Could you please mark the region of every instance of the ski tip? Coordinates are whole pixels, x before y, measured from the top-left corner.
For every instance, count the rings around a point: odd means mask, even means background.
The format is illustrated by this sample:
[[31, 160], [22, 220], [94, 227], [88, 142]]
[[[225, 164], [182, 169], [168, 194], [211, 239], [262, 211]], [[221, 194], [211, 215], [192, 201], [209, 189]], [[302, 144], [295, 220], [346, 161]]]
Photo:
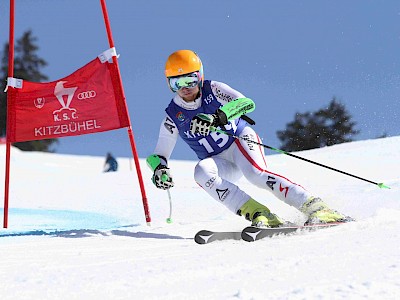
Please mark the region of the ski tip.
[[208, 243], [210, 238], [212, 237], [214, 233], [210, 231], [206, 230], [202, 230], [195, 234], [195, 236], [194, 239], [197, 244], [206, 244]]

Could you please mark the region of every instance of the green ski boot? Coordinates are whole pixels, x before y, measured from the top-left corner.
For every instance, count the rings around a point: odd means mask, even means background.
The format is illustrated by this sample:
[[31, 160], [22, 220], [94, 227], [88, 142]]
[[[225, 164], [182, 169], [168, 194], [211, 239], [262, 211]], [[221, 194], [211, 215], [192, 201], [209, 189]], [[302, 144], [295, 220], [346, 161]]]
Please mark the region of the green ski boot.
[[242, 216], [244, 215], [246, 219], [252, 222], [251, 226], [262, 227], [278, 227], [282, 225], [283, 221], [279, 217], [272, 213], [270, 211], [267, 207], [263, 205], [251, 198], [245, 203], [244, 203], [237, 213], [238, 215]]
[[308, 216], [308, 220], [305, 223], [305, 225], [318, 224], [322, 224], [338, 222], [348, 222], [355, 220], [350, 217], [346, 216], [340, 213], [335, 210], [329, 208], [326, 203], [321, 200], [320, 198], [316, 197], [310, 197], [302, 206], [299, 210]]

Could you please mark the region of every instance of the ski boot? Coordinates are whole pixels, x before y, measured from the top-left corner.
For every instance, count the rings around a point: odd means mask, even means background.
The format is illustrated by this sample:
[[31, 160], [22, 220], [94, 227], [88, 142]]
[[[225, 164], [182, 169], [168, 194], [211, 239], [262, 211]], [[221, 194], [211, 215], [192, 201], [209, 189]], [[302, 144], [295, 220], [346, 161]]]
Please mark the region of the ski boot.
[[299, 210], [308, 216], [308, 220], [305, 223], [305, 225], [320, 224], [332, 223], [337, 222], [350, 222], [355, 220], [350, 217], [346, 216], [340, 213], [335, 210], [329, 208], [326, 203], [321, 200], [320, 198], [316, 197], [310, 197], [302, 206]]
[[279, 217], [272, 213], [270, 211], [267, 207], [250, 198], [247, 202], [243, 204], [241, 208], [236, 212], [240, 216], [244, 215], [246, 219], [252, 222], [251, 226], [262, 227], [278, 227], [283, 225], [283, 221]]

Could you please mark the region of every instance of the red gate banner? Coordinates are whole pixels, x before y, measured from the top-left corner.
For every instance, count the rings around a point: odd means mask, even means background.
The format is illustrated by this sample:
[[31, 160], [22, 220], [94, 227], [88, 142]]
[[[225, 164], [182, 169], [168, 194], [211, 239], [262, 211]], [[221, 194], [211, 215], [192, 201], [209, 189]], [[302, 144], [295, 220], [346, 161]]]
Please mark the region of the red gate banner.
[[111, 61], [100, 62], [100, 58], [96, 58], [88, 64], [66, 77], [56, 81], [45, 83], [36, 83], [23, 80], [20, 87], [8, 88], [11, 98], [8, 103], [10, 111], [9, 130], [9, 138], [11, 143], [33, 140], [56, 138], [101, 132], [130, 126], [125, 100], [117, 82], [118, 74], [117, 66]]
[[110, 49], [104, 52], [92, 61], [72, 74], [57, 81], [46, 83], [34, 83], [14, 78], [14, 30], [15, 0], [10, 0], [10, 21], [7, 90], [8, 88], [7, 101], [6, 156], [4, 198], [4, 212], [3, 227], [8, 228], [9, 187], [10, 177], [11, 143], [94, 133], [126, 127], [136, 167], [145, 215], [147, 224], [150, 225], [151, 219], [137, 152], [128, 112], [113, 39], [105, 0], [100, 0], [105, 25]]

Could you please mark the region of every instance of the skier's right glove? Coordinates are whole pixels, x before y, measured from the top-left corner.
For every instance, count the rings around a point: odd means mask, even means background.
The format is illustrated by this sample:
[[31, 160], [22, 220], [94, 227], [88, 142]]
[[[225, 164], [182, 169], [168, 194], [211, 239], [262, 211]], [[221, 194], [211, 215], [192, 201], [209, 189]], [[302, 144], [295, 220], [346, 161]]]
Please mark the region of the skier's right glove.
[[164, 157], [154, 154], [149, 156], [146, 160], [148, 165], [153, 171], [152, 181], [155, 185], [156, 187], [160, 189], [167, 190], [175, 185], [169, 171], [169, 168], [165, 165], [167, 165], [166, 159]]
[[159, 166], [154, 172], [153, 177], [152, 175], [152, 180], [156, 187], [160, 189], [167, 190], [175, 185], [170, 174], [169, 170], [166, 166], [160, 165]]

